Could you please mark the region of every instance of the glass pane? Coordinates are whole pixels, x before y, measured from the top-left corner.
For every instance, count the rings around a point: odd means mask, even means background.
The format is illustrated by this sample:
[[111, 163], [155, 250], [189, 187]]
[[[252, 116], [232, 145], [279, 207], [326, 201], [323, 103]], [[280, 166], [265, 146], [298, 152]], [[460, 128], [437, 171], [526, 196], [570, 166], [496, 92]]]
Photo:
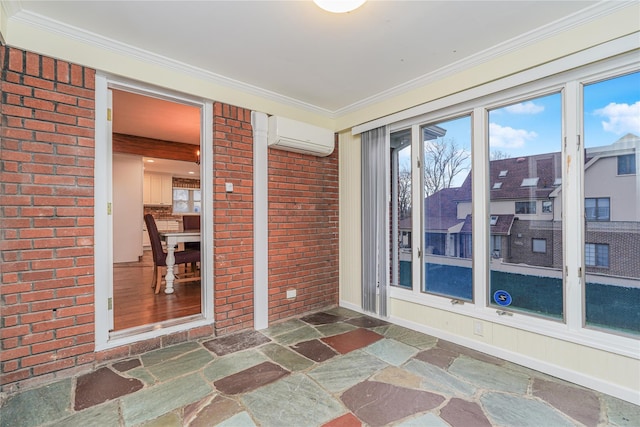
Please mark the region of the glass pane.
[[561, 95], [557, 93], [493, 110], [489, 114], [489, 140], [490, 154], [489, 169], [490, 215], [498, 217], [494, 224], [490, 224], [490, 234], [493, 241], [500, 240], [502, 249], [498, 257], [493, 251], [490, 257], [490, 304], [505, 309], [524, 312], [555, 319], [563, 319], [562, 245], [561, 199], [560, 195], [561, 171]]
[[469, 115], [456, 119], [429, 125], [422, 128], [423, 144], [424, 218], [423, 224], [424, 240], [424, 286], [423, 291], [457, 299], [473, 301], [472, 282], [472, 257], [471, 246], [472, 238], [471, 207], [472, 203], [471, 182], [471, 119]]
[[412, 217], [412, 198], [411, 135], [411, 129], [391, 134], [391, 144], [392, 198], [393, 202], [391, 216], [393, 225], [392, 230], [391, 283], [392, 285], [412, 289]]
[[585, 296], [585, 325], [636, 335], [640, 335], [640, 240], [640, 177], [636, 174], [638, 162], [637, 153], [640, 146], [640, 72], [630, 74], [584, 86], [584, 130], [585, 148], [584, 189], [586, 222], [584, 254], [586, 267]]

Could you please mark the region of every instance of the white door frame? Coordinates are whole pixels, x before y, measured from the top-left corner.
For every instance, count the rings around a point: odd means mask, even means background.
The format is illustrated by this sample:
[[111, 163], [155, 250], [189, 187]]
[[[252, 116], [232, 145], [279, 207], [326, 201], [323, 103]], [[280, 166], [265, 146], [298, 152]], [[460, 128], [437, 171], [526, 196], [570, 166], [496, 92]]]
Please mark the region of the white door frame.
[[[149, 85], [97, 72], [95, 86], [95, 153], [94, 180], [95, 202], [94, 212], [95, 332], [95, 350], [99, 351], [176, 332], [214, 323], [213, 285], [213, 166], [213, 105], [211, 101], [178, 93]], [[138, 333], [111, 335], [109, 331], [113, 312], [109, 307], [113, 284], [112, 236], [113, 226], [108, 207], [111, 202], [111, 166], [112, 150], [110, 142], [111, 126], [108, 117], [108, 92], [113, 88], [199, 107], [201, 111], [201, 171], [202, 217], [201, 282], [202, 296], [201, 317], [194, 321], [179, 322], [175, 319], [155, 325], [153, 329]]]

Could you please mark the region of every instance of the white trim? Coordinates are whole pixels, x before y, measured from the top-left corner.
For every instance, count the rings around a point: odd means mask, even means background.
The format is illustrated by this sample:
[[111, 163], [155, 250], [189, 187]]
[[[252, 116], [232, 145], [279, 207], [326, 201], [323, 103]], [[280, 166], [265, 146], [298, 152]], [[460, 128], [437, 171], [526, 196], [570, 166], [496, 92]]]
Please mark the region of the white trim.
[[109, 245], [103, 243], [109, 240], [109, 233], [106, 227], [99, 227], [98, 224], [107, 224], [109, 220], [107, 213], [107, 205], [109, 201], [108, 190], [108, 165], [106, 161], [98, 161], [98, 159], [106, 159], [110, 156], [106, 132], [107, 126], [108, 91], [107, 79], [104, 74], [97, 72], [95, 76], [95, 144], [94, 153], [96, 161], [94, 163], [94, 255], [95, 299], [94, 303], [95, 335], [96, 351], [101, 350], [108, 341], [109, 319], [109, 313], [107, 307], [107, 301], [109, 297], [109, 281], [112, 281], [112, 271], [109, 267]]
[[610, 41], [594, 47], [510, 76], [420, 105], [353, 127], [351, 134], [355, 135], [378, 127], [392, 124], [441, 110], [451, 106], [465, 103], [525, 84], [606, 59], [640, 49], [637, 33]]
[[[95, 206], [94, 210], [95, 262], [95, 352], [143, 340], [212, 324], [214, 320], [213, 291], [213, 166], [213, 106], [211, 101], [200, 99], [149, 85], [110, 75], [97, 71], [95, 89], [96, 102], [95, 145]], [[109, 285], [112, 281], [112, 269], [111, 249], [112, 227], [99, 227], [98, 224], [110, 224], [111, 217], [106, 214], [106, 204], [110, 201], [111, 169], [111, 151], [108, 145], [106, 114], [108, 89], [118, 89], [199, 107], [201, 111], [201, 186], [203, 197], [203, 220], [201, 225], [203, 238], [202, 253], [202, 282], [201, 315], [200, 320], [180, 322], [174, 319], [154, 324], [154, 330], [135, 334], [136, 328], [132, 329], [133, 334], [124, 336], [120, 330], [111, 338], [109, 332], [107, 302]]]
[[[201, 282], [201, 289], [202, 313], [205, 319], [205, 324], [210, 324], [214, 322], [214, 300], [215, 296], [214, 269], [214, 224], [213, 220], [215, 216], [213, 199], [214, 185], [214, 172], [213, 168], [214, 160], [213, 137], [213, 119], [214, 114], [213, 103], [206, 99], [201, 105], [201, 162], [200, 166], [202, 207], [202, 212], [207, 215], [201, 215], [201, 275], [205, 278]], [[190, 329], [196, 323], [191, 323], [187, 325]]]
[[254, 263], [254, 329], [259, 330], [268, 328], [268, 289], [269, 285], [268, 276], [268, 142], [268, 114], [252, 111], [251, 116], [254, 143], [253, 150], [253, 197]]

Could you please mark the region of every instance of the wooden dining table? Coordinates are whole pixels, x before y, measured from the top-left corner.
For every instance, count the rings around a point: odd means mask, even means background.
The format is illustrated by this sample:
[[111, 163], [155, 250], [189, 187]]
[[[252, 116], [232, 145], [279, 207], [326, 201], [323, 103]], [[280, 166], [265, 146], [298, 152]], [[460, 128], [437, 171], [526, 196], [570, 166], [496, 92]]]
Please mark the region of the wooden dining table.
[[166, 243], [167, 253], [166, 261], [167, 271], [165, 278], [166, 284], [165, 291], [164, 289], [165, 294], [172, 294], [174, 290], [173, 286], [176, 280], [174, 269], [175, 263], [175, 251], [178, 244], [186, 242], [200, 242], [200, 231], [184, 231], [182, 232], [163, 232], [159, 233], [161, 239]]

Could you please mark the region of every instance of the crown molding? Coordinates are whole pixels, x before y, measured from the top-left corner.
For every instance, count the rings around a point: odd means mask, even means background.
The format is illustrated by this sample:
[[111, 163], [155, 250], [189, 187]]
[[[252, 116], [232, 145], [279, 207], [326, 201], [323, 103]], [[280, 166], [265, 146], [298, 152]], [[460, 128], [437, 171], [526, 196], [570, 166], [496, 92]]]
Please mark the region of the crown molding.
[[604, 0], [573, 14], [523, 34], [414, 79], [333, 111], [320, 107], [206, 70], [78, 28], [22, 9], [20, 1], [1, 1], [10, 19], [54, 33], [143, 62], [167, 68], [214, 84], [332, 119], [335, 119], [430, 84], [446, 77], [480, 65], [500, 56], [513, 52], [594, 20], [611, 14], [630, 5], [635, 4], [635, 0], [613, 1]]
[[146, 63], [163, 67], [218, 85], [299, 109], [305, 110], [322, 116], [332, 118], [332, 111], [271, 91], [190, 65], [143, 49], [66, 24], [26, 10], [20, 10], [11, 17], [12, 20], [69, 38]]
[[335, 110], [333, 113], [336, 118], [359, 110], [430, 84], [449, 76], [483, 64], [495, 58], [524, 48], [594, 20], [611, 14], [621, 9], [636, 3], [636, 1], [610, 1], [604, 0], [566, 17], [520, 35], [443, 67], [439, 69], [361, 100], [348, 106]]

